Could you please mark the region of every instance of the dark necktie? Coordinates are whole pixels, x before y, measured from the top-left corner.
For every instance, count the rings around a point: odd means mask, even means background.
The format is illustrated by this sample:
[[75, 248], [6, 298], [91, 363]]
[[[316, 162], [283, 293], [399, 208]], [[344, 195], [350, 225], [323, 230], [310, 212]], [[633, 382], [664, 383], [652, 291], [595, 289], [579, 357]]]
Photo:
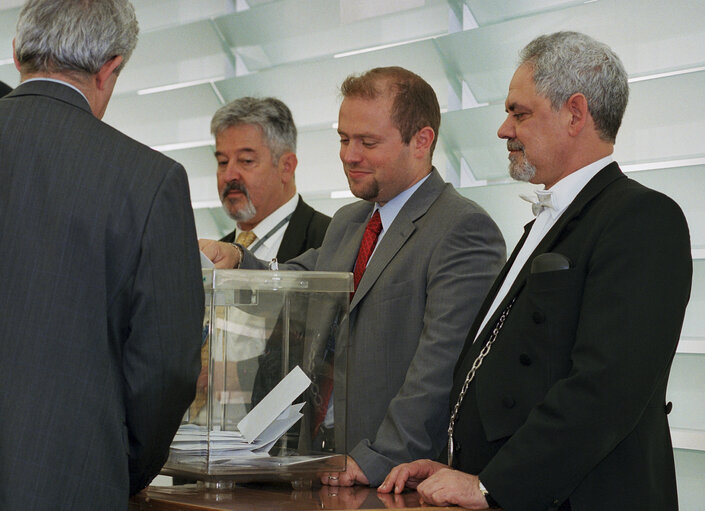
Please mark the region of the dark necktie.
[[379, 210], [373, 214], [368, 223], [364, 232], [354, 269], [354, 289], [356, 290], [375, 247], [380, 233], [382, 229], [382, 225]]

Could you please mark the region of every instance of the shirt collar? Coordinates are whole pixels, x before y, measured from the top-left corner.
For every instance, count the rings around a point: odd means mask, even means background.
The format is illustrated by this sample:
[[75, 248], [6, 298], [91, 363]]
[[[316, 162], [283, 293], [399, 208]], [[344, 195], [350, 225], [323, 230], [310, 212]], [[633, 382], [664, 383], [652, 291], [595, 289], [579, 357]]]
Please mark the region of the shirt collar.
[[[294, 212], [298, 204], [299, 196], [296, 192], [293, 197], [257, 224], [252, 230], [259, 240], [270, 232], [276, 225], [290, 214]], [[236, 235], [243, 231], [236, 227]]]
[[59, 80], [53, 78], [41, 77], [34, 78], [28, 79], [21, 83], [28, 83], [34, 81], [47, 81], [62, 84], [71, 88], [80, 94], [89, 105], [90, 108], [90, 104], [87, 99], [84, 93], [79, 89], [73, 85], [65, 81]]
[[585, 186], [597, 173], [613, 161], [613, 155], [609, 155], [584, 167], [576, 171], [561, 179], [548, 190], [536, 190], [537, 194], [550, 192], [552, 196], [553, 209], [548, 210], [553, 218], [560, 216], [563, 212], [573, 201], [578, 194]]
[[410, 187], [405, 190], [381, 206], [376, 202], [373, 211], [379, 210], [384, 233], [389, 228], [401, 209], [413, 194], [428, 178], [431, 174], [430, 173]]

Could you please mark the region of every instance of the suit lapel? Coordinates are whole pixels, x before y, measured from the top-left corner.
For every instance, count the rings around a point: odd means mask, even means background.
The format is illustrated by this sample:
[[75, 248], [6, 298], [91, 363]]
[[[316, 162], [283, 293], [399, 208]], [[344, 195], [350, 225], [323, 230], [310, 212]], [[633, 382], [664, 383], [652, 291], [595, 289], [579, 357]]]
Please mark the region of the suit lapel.
[[[620, 177], [624, 177], [616, 162], [612, 162], [595, 175], [579, 193], [554, 225], [543, 238], [529, 257], [517, 276], [504, 299], [499, 305], [477, 339], [484, 339], [495, 325], [500, 315], [511, 301], [523, 288], [530, 270], [532, 260], [539, 254], [551, 251], [559, 239], [568, 224], [581, 214], [586, 205], [612, 182]], [[474, 340], [476, 331], [494, 299], [502, 281], [511, 267], [534, 222], [531, 222], [525, 226], [525, 232], [522, 239], [513, 252], [511, 258], [505, 265], [487, 297], [466, 341], [465, 351]]]
[[281, 243], [277, 253], [277, 259], [282, 262], [293, 258], [302, 253], [306, 242], [306, 231], [311, 218], [313, 215], [313, 209], [303, 202], [303, 200], [299, 195], [299, 200], [283, 235]]
[[[425, 214], [444, 188], [445, 184], [437, 171], [433, 169], [427, 180], [422, 184], [406, 202], [392, 223], [377, 247], [364, 273], [351, 302], [351, 311], [361, 301], [377, 280], [383, 271], [416, 229], [414, 222]], [[358, 248], [362, 237], [362, 233], [358, 239]], [[354, 253], [357, 255], [357, 248]]]

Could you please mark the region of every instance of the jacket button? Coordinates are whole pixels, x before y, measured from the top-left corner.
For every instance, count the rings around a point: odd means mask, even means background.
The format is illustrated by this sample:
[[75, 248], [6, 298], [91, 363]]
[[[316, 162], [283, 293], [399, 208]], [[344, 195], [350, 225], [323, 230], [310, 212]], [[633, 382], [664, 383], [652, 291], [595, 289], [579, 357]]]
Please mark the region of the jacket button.
[[530, 357], [527, 354], [523, 353], [519, 355], [519, 360], [522, 365], [527, 366], [531, 365], [532, 361]]
[[540, 324], [544, 323], [546, 319], [545, 314], [539, 311], [535, 311], [532, 315], [532, 318], [535, 324]]
[[669, 402], [665, 404], [664, 409], [666, 415], [670, 414], [670, 413], [672, 410], [673, 406], [672, 402], [669, 401]]
[[515, 405], [515, 400], [510, 396], [505, 396], [502, 400], [503, 405], [507, 408], [510, 409], [514, 407]]

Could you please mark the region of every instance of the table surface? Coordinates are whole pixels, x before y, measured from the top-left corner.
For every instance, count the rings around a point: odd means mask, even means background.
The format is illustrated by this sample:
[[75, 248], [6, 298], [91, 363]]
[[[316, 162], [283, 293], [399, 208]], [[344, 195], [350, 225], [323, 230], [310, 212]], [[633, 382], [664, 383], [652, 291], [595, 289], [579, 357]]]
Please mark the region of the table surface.
[[376, 489], [363, 486], [341, 488], [325, 486], [316, 486], [307, 490], [293, 490], [290, 484], [249, 484], [238, 486], [232, 490], [220, 491], [210, 490], [193, 485], [148, 487], [130, 500], [130, 511], [218, 511], [222, 510], [237, 511], [265, 510], [270, 511], [306, 511], [326, 509], [335, 510], [368, 509], [422, 509], [427, 511], [433, 509], [463, 509], [456, 507], [449, 508], [421, 507], [418, 494], [411, 490], [398, 495], [377, 494]]

